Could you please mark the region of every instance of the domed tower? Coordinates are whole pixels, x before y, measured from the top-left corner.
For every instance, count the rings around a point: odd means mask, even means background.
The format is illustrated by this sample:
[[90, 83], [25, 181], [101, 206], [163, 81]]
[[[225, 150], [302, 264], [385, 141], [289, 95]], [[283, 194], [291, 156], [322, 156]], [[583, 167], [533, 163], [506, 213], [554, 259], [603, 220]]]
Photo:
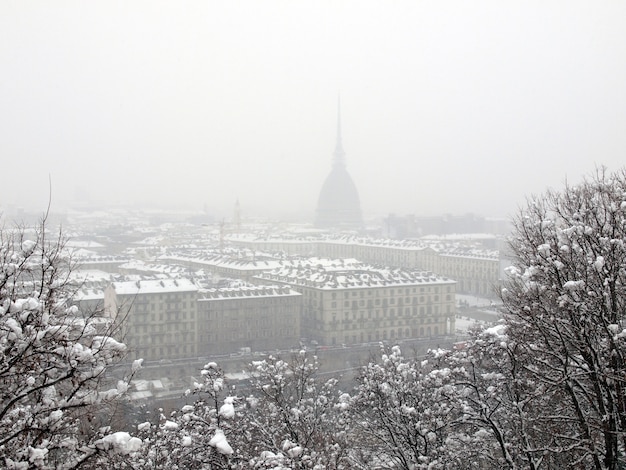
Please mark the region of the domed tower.
[[319, 196], [316, 213], [315, 226], [321, 228], [361, 228], [363, 223], [358, 192], [355, 185], [346, 169], [345, 158], [345, 153], [342, 147], [341, 134], [341, 127], [340, 104], [338, 103], [337, 138], [335, 149], [333, 155], [333, 167], [323, 184]]

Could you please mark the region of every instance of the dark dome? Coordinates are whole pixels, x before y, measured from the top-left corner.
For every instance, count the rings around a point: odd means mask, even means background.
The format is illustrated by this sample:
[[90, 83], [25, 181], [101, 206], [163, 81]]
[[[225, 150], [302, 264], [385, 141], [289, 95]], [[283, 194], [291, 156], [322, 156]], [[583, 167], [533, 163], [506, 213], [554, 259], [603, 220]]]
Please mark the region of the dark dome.
[[362, 219], [359, 196], [355, 185], [344, 166], [339, 165], [335, 165], [322, 186], [319, 197], [316, 214], [315, 226], [324, 228], [327, 227], [345, 227], [358, 228], [362, 226]]
[[316, 213], [315, 226], [322, 228], [361, 228], [363, 224], [362, 219], [359, 197], [357, 189], [345, 167], [345, 155], [341, 141], [341, 130], [340, 107], [338, 102], [337, 139], [333, 157], [333, 166], [320, 191]]

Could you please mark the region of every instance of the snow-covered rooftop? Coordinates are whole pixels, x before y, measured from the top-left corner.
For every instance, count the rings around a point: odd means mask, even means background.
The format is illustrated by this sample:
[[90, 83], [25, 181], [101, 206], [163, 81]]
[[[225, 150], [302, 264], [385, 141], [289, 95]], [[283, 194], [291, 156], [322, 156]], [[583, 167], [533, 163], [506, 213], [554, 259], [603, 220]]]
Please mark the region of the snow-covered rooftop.
[[343, 244], [413, 251], [419, 251], [430, 249], [442, 255], [461, 257], [478, 257], [488, 259], [499, 259], [499, 251], [485, 248], [478, 242], [487, 236], [457, 237], [432, 237], [415, 240], [363, 237], [352, 235], [332, 235], [322, 234], [303, 236], [299, 234], [266, 234], [262, 235], [254, 234], [245, 234], [228, 238], [234, 242], [243, 241], [253, 243], [280, 243], [285, 244], [308, 243]]
[[304, 286], [322, 289], [347, 289], [352, 288], [357, 289], [388, 286], [410, 286], [432, 284], [455, 284], [453, 280], [429, 272], [405, 269], [396, 269], [380, 268], [356, 262], [339, 268], [340, 260], [336, 260], [335, 264], [314, 263], [309, 260], [301, 261], [294, 262], [285, 262], [283, 266], [272, 271], [258, 275], [256, 278], [268, 281], [275, 281], [296, 286]]
[[80, 248], [90, 250], [96, 249], [100, 249], [106, 247], [102, 244], [94, 241], [88, 240], [68, 240], [65, 245], [66, 248], [74, 248], [78, 249]]
[[180, 274], [186, 272], [186, 270], [180, 267], [162, 264], [148, 264], [140, 260], [132, 260], [119, 266], [119, 270], [131, 271], [135, 271], [149, 273], [176, 274]]
[[164, 260], [168, 260], [182, 262], [193, 262], [197, 264], [203, 264], [209, 266], [224, 268], [234, 269], [242, 271], [253, 271], [273, 269], [279, 266], [279, 261], [275, 259], [269, 259], [265, 257], [248, 256], [244, 257], [217, 253], [212, 253], [208, 254], [199, 254], [195, 256], [181, 255], [168, 255], [163, 257]]
[[79, 263], [86, 264], [95, 264], [102, 263], [100, 264], [111, 263], [124, 263], [129, 261], [129, 258], [120, 256], [104, 255], [93, 254], [93, 253], [86, 250], [77, 250], [71, 253], [79, 260]]
[[183, 292], [198, 291], [198, 286], [190, 280], [183, 278], [176, 279], [157, 279], [117, 282], [111, 284], [117, 295], [129, 295], [155, 293], [178, 292]]
[[225, 288], [209, 289], [201, 291], [199, 301], [221, 299], [244, 298], [272, 297], [281, 296], [300, 296], [301, 294], [293, 290], [288, 286], [271, 285], [269, 286], [245, 286], [233, 288]]

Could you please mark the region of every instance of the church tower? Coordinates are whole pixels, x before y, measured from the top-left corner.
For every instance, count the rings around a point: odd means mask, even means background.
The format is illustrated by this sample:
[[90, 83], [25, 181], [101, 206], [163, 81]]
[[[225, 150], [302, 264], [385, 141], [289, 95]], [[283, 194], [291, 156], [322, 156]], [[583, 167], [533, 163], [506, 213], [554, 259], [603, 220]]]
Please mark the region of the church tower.
[[324, 182], [320, 192], [316, 211], [315, 226], [321, 228], [340, 228], [355, 229], [362, 228], [363, 223], [358, 192], [355, 185], [346, 169], [345, 154], [342, 146], [340, 102], [338, 100], [337, 133], [337, 138], [333, 158], [333, 165], [330, 173]]
[[241, 230], [241, 212], [240, 205], [238, 197], [235, 203], [233, 218], [233, 224], [235, 228], [237, 234], [239, 234]]

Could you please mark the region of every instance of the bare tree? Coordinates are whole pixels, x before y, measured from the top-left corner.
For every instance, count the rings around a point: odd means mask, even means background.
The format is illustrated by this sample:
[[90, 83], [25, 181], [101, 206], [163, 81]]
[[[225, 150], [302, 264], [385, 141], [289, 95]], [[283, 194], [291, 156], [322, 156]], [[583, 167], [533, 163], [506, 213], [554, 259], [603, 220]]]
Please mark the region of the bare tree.
[[195, 384], [193, 392], [199, 397], [192, 405], [188, 405], [167, 417], [159, 412], [155, 422], [145, 422], [138, 426], [144, 444], [141, 451], [120, 459], [120, 467], [124, 464], [137, 469], [172, 469], [176, 468], [245, 469], [251, 468], [264, 469], [347, 468], [345, 458], [345, 430], [335, 406], [338, 402], [335, 393], [336, 380], [322, 381], [317, 375], [318, 361], [304, 353], [294, 355], [289, 362], [273, 357], [251, 363], [249, 396], [235, 396], [236, 389], [227, 386], [223, 372], [215, 363], [209, 363], [202, 369], [203, 383]]
[[532, 343], [515, 340], [508, 335], [508, 325], [501, 323], [483, 331], [475, 331], [464, 347], [459, 350], [430, 352], [429, 364], [441, 379], [436, 395], [447, 402], [455, 411], [453, 420], [449, 420], [449, 426], [446, 447], [449, 453], [458, 457], [457, 468], [500, 468], [537, 470], [541, 468], [571, 468], [571, 455], [562, 454], [558, 430], [544, 425], [550, 422], [550, 417], [560, 406], [557, 397], [546, 384], [537, 382], [532, 374], [526, 369], [533, 353]]
[[119, 325], [100, 316], [98, 312], [81, 312], [75, 307], [67, 307], [72, 288], [68, 278], [73, 267], [71, 257], [64, 248], [64, 238], [60, 231], [52, 238], [44, 218], [36, 228], [17, 227], [10, 229], [0, 229], [0, 459], [6, 468], [76, 468], [105, 457], [108, 452], [130, 452], [137, 448], [139, 442], [126, 433], [113, 433], [96, 418], [103, 408], [117, 400], [126, 389], [126, 382], [105, 383], [104, 379], [109, 368], [124, 356], [127, 347], [113, 338]]
[[562, 458], [567, 458], [570, 468], [616, 469], [625, 464], [626, 430], [626, 382], [624, 313], [626, 309], [626, 175], [624, 171], [611, 174], [600, 168], [592, 177], [575, 186], [567, 185], [562, 192], [552, 191], [530, 201], [515, 219], [515, 229], [510, 245], [516, 259], [502, 293], [506, 314], [508, 336], [517, 342], [526, 344], [530, 353], [524, 369], [552, 398], [553, 409], [543, 409], [543, 415], [536, 425], [544, 435], [552, 435], [549, 452], [559, 453]]
[[287, 360], [271, 356], [265, 360], [252, 362], [250, 372], [252, 392], [247, 398], [248, 408], [242, 416], [237, 444], [249, 465], [255, 468], [324, 468], [329, 469], [346, 468], [346, 446], [345, 423], [337, 409], [338, 399], [335, 379], [325, 380], [318, 375], [319, 364], [316, 357], [300, 350]]
[[215, 362], [209, 362], [201, 369], [202, 383], [195, 383], [193, 389], [186, 393], [197, 397], [193, 404], [183, 406], [181, 410], [172, 413], [167, 417], [159, 409], [154, 422], [148, 421], [138, 424], [138, 431], [144, 442], [141, 451], [120, 458], [118, 464], [120, 468], [125, 464], [134, 469], [220, 469], [229, 469], [236, 468], [236, 464], [240, 458], [231, 445], [239, 426], [236, 410], [235, 397], [227, 395], [229, 391], [223, 372]]
[[457, 455], [448, 451], [447, 442], [452, 424], [458, 415], [454, 401], [446, 399], [442, 393], [445, 387], [451, 387], [449, 380], [450, 369], [415, 358], [405, 358], [398, 346], [383, 350], [379, 360], [373, 360], [363, 368], [357, 379], [358, 386], [353, 396], [342, 400], [350, 417], [350, 436], [353, 447], [350, 455], [354, 468], [402, 469], [406, 470], [422, 468], [436, 469], [461, 468]]

